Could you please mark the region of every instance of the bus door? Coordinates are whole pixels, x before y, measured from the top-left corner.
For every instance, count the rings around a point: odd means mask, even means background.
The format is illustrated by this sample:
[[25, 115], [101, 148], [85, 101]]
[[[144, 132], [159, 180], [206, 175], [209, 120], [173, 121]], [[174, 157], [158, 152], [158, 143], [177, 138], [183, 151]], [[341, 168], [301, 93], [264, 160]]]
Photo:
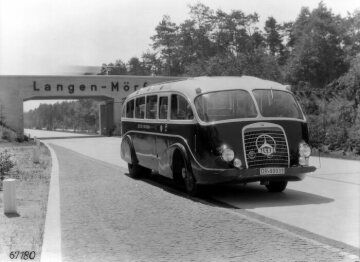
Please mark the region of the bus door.
[[167, 154], [167, 149], [169, 145], [169, 138], [167, 134], [169, 114], [169, 95], [165, 94], [160, 94], [158, 100], [158, 110], [159, 130], [158, 128], [160, 134], [156, 136], [156, 151], [158, 162], [158, 172], [163, 175], [168, 177], [172, 176], [169, 165], [169, 157]]

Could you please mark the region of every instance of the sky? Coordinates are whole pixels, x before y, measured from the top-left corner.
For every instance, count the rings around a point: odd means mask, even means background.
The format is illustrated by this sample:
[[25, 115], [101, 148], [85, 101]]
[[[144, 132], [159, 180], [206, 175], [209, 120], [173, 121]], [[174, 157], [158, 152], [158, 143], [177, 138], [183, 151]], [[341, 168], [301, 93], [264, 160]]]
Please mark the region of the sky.
[[[126, 62], [133, 56], [141, 57], [142, 53], [150, 49], [151, 42], [150, 37], [154, 34], [156, 25], [161, 21], [163, 15], [169, 15], [173, 21], [179, 24], [190, 16], [188, 5], [197, 4], [199, 0], [73, 0], [0, 0], [0, 75], [53, 75], [78, 74], [82, 68], [95, 69], [103, 63], [109, 63], [119, 59]], [[199, 1], [215, 10], [220, 9], [228, 12], [232, 10], [241, 10], [247, 14], [257, 12], [260, 17], [259, 27], [262, 28], [267, 17], [272, 16], [279, 22], [294, 21], [304, 5], [312, 9], [317, 7], [320, 0], [203, 0]], [[323, 0], [326, 6], [332, 9], [333, 13], [346, 16], [348, 12], [353, 13], [355, 9], [360, 9], [360, 0]]]

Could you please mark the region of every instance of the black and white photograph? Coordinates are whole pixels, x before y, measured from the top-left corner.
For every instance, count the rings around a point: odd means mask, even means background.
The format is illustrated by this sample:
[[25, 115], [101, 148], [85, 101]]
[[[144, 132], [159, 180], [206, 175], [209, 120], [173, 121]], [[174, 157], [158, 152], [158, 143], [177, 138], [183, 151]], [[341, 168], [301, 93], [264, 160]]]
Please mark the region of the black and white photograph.
[[269, 262], [360, 262], [360, 2], [356, 0], [178, 0], [0, 0], [0, 262], [26, 261], [47, 262]]

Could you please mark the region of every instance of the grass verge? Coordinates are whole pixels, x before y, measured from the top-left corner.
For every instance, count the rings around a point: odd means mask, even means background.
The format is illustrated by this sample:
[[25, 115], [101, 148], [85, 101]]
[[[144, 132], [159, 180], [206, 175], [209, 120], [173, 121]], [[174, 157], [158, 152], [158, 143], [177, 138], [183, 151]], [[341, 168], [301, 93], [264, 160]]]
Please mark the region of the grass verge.
[[9, 259], [10, 252], [26, 252], [35, 252], [35, 258], [31, 261], [40, 261], [41, 249], [43, 240], [43, 236], [45, 221], [51, 171], [51, 157], [50, 152], [46, 146], [40, 145], [40, 161], [37, 165], [33, 163], [33, 151], [36, 146], [33, 142], [19, 143], [0, 143], [0, 151], [7, 149], [9, 153], [13, 155], [13, 159], [17, 165], [9, 172], [8, 177], [15, 178], [18, 180], [16, 187], [17, 207], [17, 214], [13, 215], [5, 215], [3, 211], [3, 191], [0, 191], [0, 261], [8, 261], [21, 260], [21, 253], [19, 255], [17, 259]]

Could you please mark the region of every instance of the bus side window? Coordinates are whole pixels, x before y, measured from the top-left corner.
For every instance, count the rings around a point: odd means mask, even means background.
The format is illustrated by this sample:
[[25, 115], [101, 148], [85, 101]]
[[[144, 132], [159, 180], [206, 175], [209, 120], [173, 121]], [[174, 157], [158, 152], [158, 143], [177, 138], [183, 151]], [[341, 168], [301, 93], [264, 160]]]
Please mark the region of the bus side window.
[[159, 119], [167, 119], [168, 105], [168, 97], [160, 97], [159, 100]]
[[157, 95], [153, 95], [151, 96], [147, 96], [146, 109], [146, 118], [149, 119], [156, 119], [157, 115]]
[[179, 95], [172, 95], [171, 98], [171, 119], [184, 120], [194, 119], [193, 118], [193, 113], [191, 108], [189, 104], [184, 97], [183, 97]]
[[132, 101], [128, 101], [126, 105], [126, 117], [129, 118], [133, 118], [134, 116], [134, 100], [130, 100]]
[[140, 97], [136, 99], [135, 106], [135, 118], [139, 118], [144, 119], [145, 117], [145, 97]]

